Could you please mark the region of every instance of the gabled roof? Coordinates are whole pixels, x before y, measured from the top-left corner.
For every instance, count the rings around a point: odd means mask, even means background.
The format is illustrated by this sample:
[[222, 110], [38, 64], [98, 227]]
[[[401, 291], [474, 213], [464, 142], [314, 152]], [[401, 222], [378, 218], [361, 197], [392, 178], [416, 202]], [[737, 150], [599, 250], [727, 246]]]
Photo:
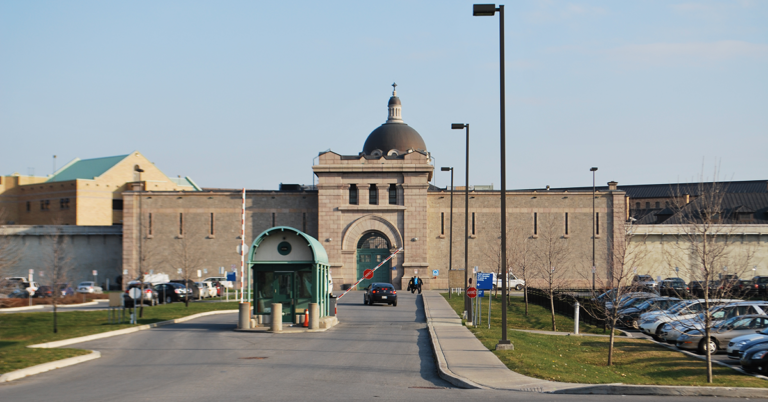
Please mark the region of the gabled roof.
[[130, 155], [122, 155], [82, 160], [76, 158], [57, 171], [47, 182], [57, 182], [74, 180], [79, 179], [94, 179], [107, 171], [124, 159]]

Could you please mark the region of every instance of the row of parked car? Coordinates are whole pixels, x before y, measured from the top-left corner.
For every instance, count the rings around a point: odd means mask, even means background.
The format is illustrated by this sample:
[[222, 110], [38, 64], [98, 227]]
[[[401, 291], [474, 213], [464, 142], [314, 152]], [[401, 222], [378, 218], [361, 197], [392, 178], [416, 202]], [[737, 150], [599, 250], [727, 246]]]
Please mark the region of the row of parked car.
[[5, 296], [9, 298], [31, 298], [29, 297], [41, 298], [52, 297], [55, 289], [59, 297], [70, 296], [76, 293], [87, 293], [94, 294], [103, 293], [103, 289], [92, 281], [85, 281], [78, 284], [76, 288], [72, 288], [68, 283], [62, 283], [54, 286], [44, 285], [40, 285], [36, 282], [30, 282], [23, 278], [5, 278], [0, 288], [10, 290]]
[[[665, 296], [650, 292], [629, 292], [618, 298], [610, 291], [596, 298], [610, 311], [616, 305], [620, 325], [638, 329], [658, 341], [674, 344], [680, 350], [692, 350], [704, 355], [708, 348], [710, 353], [726, 352], [729, 358], [739, 359], [744, 370], [768, 375], [768, 301], [745, 301], [738, 299], [709, 299], [709, 315], [710, 325], [706, 323], [707, 302], [703, 299], [683, 299]], [[707, 339], [705, 328], [710, 326], [710, 335]]]
[[210, 281], [194, 282], [190, 280], [172, 280], [166, 283], [154, 284], [146, 282], [132, 281], [128, 283], [124, 296], [124, 305], [127, 307], [133, 307], [133, 301], [128, 294], [134, 288], [138, 288], [143, 289], [142, 304], [155, 305], [162, 303], [184, 302], [188, 299], [202, 299], [221, 296], [225, 290], [225, 286], [218, 281]]
[[757, 296], [761, 296], [768, 297], [768, 276], [756, 276], [750, 279], [741, 279], [734, 275], [725, 275], [716, 280], [704, 281], [700, 281], [694, 280], [687, 283], [682, 279], [677, 277], [667, 278], [659, 282], [655, 281], [650, 275], [636, 275], [632, 281], [632, 286], [638, 289], [643, 289], [657, 292], [661, 295], [684, 297], [704, 297], [705, 289], [708, 289], [708, 295], [718, 295], [727, 294], [735, 297], [742, 298]]

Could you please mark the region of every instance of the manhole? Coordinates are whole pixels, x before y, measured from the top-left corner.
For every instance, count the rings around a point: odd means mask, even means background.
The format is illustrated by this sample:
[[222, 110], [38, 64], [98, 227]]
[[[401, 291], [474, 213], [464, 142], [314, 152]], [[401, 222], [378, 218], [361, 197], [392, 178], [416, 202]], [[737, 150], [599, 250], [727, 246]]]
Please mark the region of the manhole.
[[267, 357], [241, 357], [238, 359], [255, 360], [260, 360], [267, 359]]

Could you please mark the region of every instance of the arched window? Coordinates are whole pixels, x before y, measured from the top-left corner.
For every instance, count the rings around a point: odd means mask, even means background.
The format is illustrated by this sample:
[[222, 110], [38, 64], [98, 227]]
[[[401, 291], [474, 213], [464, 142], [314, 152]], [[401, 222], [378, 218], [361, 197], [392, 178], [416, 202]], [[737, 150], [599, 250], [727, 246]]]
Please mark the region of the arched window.
[[359, 241], [357, 247], [359, 249], [391, 249], [388, 239], [381, 234], [377, 232], [370, 232], [363, 235]]

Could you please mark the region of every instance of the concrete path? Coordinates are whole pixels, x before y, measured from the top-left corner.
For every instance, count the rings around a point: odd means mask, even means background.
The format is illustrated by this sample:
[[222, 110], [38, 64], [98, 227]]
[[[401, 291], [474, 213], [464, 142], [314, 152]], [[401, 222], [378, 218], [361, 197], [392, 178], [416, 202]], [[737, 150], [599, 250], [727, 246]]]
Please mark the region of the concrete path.
[[[481, 389], [529, 391], [552, 393], [579, 394], [693, 396], [741, 397], [752, 398], [768, 398], [768, 390], [754, 388], [668, 386], [651, 386], [616, 384], [585, 384], [554, 382], [529, 377], [510, 370], [462, 324], [461, 320], [443, 296], [438, 291], [424, 291], [423, 296], [424, 310], [438, 365], [438, 374], [447, 381], [459, 387]], [[567, 335], [566, 332], [555, 335]]]

